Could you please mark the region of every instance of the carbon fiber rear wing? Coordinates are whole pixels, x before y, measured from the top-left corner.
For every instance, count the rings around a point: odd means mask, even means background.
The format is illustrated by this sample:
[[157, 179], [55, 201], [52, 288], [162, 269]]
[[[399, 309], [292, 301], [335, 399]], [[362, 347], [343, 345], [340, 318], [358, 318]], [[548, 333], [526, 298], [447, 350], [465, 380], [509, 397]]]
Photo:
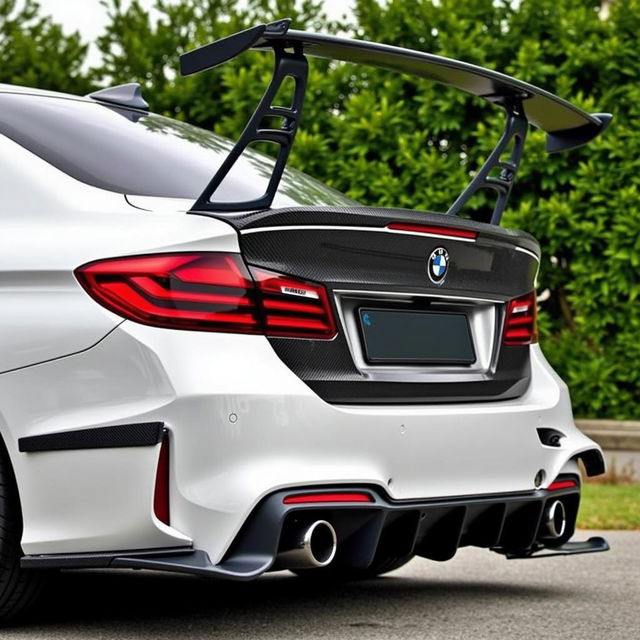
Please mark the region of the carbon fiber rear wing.
[[[480, 189], [490, 189], [496, 192], [496, 204], [489, 218], [483, 221], [499, 224], [510, 194], [518, 168], [529, 123], [546, 132], [548, 152], [568, 150], [585, 144], [601, 133], [608, 125], [612, 116], [608, 114], [590, 114], [542, 89], [495, 71], [427, 53], [387, 45], [291, 30], [289, 18], [266, 24], [261, 24], [181, 55], [181, 73], [188, 75], [218, 66], [249, 49], [273, 49], [275, 53], [275, 68], [272, 80], [257, 108], [236, 144], [194, 205], [194, 209], [208, 211], [240, 211], [271, 207], [299, 124], [304, 101], [307, 77], [307, 55], [379, 67], [434, 80], [482, 98], [503, 108], [507, 116], [504, 132], [492, 153], [467, 187], [449, 209], [448, 214], [457, 215], [470, 198]], [[256, 200], [241, 202], [212, 202], [217, 189], [249, 144], [267, 140], [280, 146], [265, 194]], [[274, 106], [272, 102], [286, 77], [292, 77], [295, 83], [293, 104], [289, 107]], [[264, 118], [279, 117], [283, 122], [279, 129], [263, 128]], [[502, 157], [511, 148], [508, 160]], [[495, 169], [499, 175], [490, 175]]]

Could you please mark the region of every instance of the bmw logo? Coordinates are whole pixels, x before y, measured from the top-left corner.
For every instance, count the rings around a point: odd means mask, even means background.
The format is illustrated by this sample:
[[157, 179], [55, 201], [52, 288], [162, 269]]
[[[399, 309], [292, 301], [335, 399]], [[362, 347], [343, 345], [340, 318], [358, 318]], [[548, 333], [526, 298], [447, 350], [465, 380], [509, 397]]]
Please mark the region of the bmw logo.
[[428, 274], [431, 281], [435, 284], [440, 284], [443, 282], [448, 270], [449, 264], [449, 256], [447, 251], [442, 247], [437, 247], [431, 254], [428, 261]]

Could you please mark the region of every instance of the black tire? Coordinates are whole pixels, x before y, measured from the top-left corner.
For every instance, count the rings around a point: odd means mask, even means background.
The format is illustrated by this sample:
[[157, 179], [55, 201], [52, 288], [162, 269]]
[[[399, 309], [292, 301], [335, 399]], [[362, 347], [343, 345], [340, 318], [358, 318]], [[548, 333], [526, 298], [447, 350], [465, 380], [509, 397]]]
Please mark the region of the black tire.
[[20, 560], [22, 553], [20, 544], [22, 533], [22, 519], [16, 482], [7, 453], [0, 439], [0, 627], [24, 613], [37, 597], [43, 585], [43, 574], [37, 571], [20, 569]]
[[410, 555], [400, 558], [389, 558], [376, 562], [366, 569], [358, 569], [336, 566], [329, 566], [325, 568], [313, 569], [305, 569], [293, 570], [293, 573], [300, 577], [311, 580], [317, 579], [331, 581], [353, 581], [371, 579], [398, 569], [406, 564], [413, 559], [414, 555]]

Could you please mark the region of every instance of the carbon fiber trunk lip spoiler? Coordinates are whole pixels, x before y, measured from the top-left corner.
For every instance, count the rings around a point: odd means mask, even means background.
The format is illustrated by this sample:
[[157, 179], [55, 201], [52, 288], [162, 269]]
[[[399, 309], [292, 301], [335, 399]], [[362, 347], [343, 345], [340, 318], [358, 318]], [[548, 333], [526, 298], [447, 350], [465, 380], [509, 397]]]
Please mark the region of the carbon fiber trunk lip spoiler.
[[[547, 133], [547, 151], [554, 152], [568, 150], [584, 145], [599, 135], [610, 123], [612, 116], [606, 113], [591, 114], [544, 90], [496, 71], [432, 54], [389, 45], [293, 30], [289, 29], [291, 20], [284, 19], [272, 23], [258, 25], [183, 54], [180, 59], [182, 75], [188, 75], [216, 67], [250, 49], [274, 49], [276, 56], [276, 67], [272, 81], [237, 144], [193, 207], [207, 211], [236, 211], [269, 207], [273, 200], [298, 126], [304, 99], [307, 74], [306, 55], [383, 68], [440, 82], [486, 100], [503, 108], [508, 115], [505, 130], [495, 149], [478, 173], [447, 213], [455, 216], [478, 189], [491, 189], [497, 192], [496, 206], [490, 218], [484, 221], [498, 224], [507, 202], [517, 171], [529, 123]], [[252, 142], [267, 140], [281, 146], [267, 192], [263, 197], [250, 202], [228, 203], [211, 203], [211, 197], [243, 151]], [[297, 85], [292, 108], [273, 107], [270, 103], [286, 76], [293, 77]], [[285, 120], [281, 130], [261, 129], [260, 124], [265, 116], [280, 116]], [[509, 159], [505, 161], [500, 158], [511, 145], [512, 149]], [[500, 169], [500, 177], [491, 177], [490, 172], [496, 168]]]

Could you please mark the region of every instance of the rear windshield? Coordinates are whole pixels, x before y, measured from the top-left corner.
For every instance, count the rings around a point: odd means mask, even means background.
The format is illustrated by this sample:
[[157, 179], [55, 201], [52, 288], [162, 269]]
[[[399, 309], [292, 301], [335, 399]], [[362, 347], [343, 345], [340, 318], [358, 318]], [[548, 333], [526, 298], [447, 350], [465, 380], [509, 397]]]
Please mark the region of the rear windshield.
[[[133, 195], [197, 199], [233, 145], [231, 141], [210, 132], [179, 121], [153, 114], [76, 99], [7, 93], [0, 93], [0, 132], [75, 179], [103, 189]], [[352, 200], [299, 171], [286, 169], [278, 193], [286, 202], [304, 205], [336, 205], [355, 204]], [[250, 152], [234, 181], [225, 179], [221, 199], [236, 201], [255, 198], [255, 184], [267, 181], [273, 162], [271, 158], [258, 152]]]

